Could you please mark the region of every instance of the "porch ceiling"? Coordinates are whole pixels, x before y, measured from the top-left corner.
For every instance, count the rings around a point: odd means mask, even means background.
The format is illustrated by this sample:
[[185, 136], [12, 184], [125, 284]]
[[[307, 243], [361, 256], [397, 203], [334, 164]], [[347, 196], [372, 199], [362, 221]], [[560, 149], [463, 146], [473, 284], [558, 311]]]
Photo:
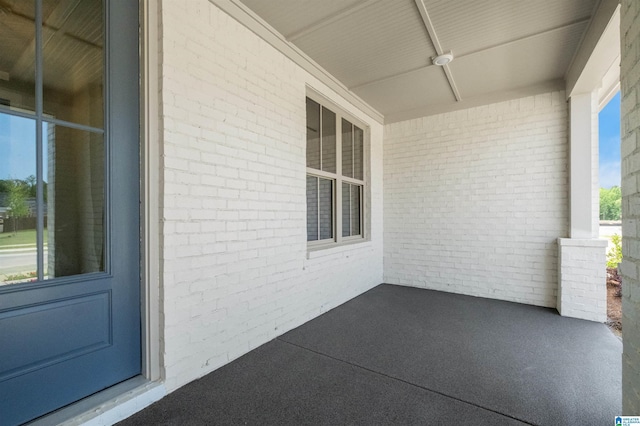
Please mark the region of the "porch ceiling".
[[[386, 120], [414, 116], [421, 112], [435, 112], [454, 109], [462, 102], [476, 104], [478, 100], [501, 98], [500, 94], [532, 91], [536, 88], [562, 87], [566, 72], [594, 13], [597, 0], [541, 0], [515, 2], [511, 0], [280, 0], [240, 0], [249, 8], [310, 57], [340, 80], [345, 86], [386, 116]], [[455, 59], [447, 66], [437, 67], [430, 62], [432, 57], [451, 50]]]

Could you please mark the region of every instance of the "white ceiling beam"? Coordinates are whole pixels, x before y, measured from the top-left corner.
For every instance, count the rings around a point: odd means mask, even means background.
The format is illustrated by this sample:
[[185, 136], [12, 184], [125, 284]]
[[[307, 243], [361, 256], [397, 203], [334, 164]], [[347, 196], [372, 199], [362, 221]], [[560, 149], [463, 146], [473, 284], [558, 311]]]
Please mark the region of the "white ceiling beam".
[[[437, 55], [441, 55], [445, 53], [438, 38], [434, 27], [423, 0], [415, 0], [415, 3], [419, 11], [424, 24], [433, 45], [436, 51]], [[450, 85], [452, 91], [457, 101], [461, 101], [462, 99], [450, 69], [448, 65], [444, 65], [442, 68]]]
[[443, 65], [442, 67], [445, 73], [447, 79], [451, 87], [451, 89], [455, 97], [457, 102], [463, 101], [462, 100], [462, 98], [460, 94], [454, 79], [450, 68], [448, 64]]
[[423, 0], [415, 0], [416, 5], [419, 11], [424, 24], [433, 45], [438, 55], [444, 54], [444, 52], [438, 38], [434, 27]]
[[341, 19], [362, 9], [380, 1], [381, 0], [361, 0], [361, 1], [338, 11], [326, 17], [312, 23], [303, 28], [284, 36], [288, 41], [292, 42], [317, 30]]

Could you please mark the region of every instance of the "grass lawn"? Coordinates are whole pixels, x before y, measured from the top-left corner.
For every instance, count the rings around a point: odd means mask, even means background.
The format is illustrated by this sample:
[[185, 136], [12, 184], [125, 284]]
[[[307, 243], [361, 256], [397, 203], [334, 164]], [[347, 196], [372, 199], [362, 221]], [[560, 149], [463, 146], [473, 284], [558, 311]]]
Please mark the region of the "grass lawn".
[[[18, 231], [17, 233], [9, 232], [0, 233], [0, 248], [7, 246], [27, 244], [36, 244], [36, 232], [35, 228], [30, 230], [26, 230]], [[47, 233], [45, 227], [44, 238], [44, 243], [47, 244]]]

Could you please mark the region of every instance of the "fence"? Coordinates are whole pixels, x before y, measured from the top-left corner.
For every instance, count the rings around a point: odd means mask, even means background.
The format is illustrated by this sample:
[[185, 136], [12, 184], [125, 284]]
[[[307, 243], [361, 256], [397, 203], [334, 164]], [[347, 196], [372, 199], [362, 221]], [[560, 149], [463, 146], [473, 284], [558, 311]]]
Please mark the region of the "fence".
[[[36, 229], [37, 223], [37, 217], [24, 217], [19, 219], [8, 218], [0, 219], [0, 232], [8, 233], [9, 232], [13, 232], [17, 229], [19, 231], [23, 230]], [[47, 219], [45, 216], [44, 221], [44, 227], [48, 226], [47, 225]]]

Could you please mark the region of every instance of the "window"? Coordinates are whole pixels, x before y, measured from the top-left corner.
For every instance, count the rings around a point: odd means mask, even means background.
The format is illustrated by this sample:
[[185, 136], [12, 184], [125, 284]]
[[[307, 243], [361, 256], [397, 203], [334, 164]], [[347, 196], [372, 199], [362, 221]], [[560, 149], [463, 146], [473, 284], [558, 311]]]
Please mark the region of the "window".
[[307, 191], [307, 240], [311, 245], [344, 242], [363, 238], [364, 188], [364, 130], [351, 122], [348, 118], [324, 106], [312, 99], [306, 98], [307, 127]]
[[[0, 232], [4, 231], [0, 246], [17, 245], [22, 252], [15, 260], [0, 259], [0, 286], [105, 271], [106, 257], [107, 176], [105, 155], [112, 151], [106, 142], [105, 109], [105, 41], [104, 34], [105, 5], [98, 1], [76, 1], [72, 7], [61, 1], [8, 2], [12, 7], [0, 6], [0, 25], [11, 37], [0, 37], [0, 70], [11, 70], [11, 78], [0, 79], [0, 224]], [[11, 232], [13, 239], [5, 238]]]

